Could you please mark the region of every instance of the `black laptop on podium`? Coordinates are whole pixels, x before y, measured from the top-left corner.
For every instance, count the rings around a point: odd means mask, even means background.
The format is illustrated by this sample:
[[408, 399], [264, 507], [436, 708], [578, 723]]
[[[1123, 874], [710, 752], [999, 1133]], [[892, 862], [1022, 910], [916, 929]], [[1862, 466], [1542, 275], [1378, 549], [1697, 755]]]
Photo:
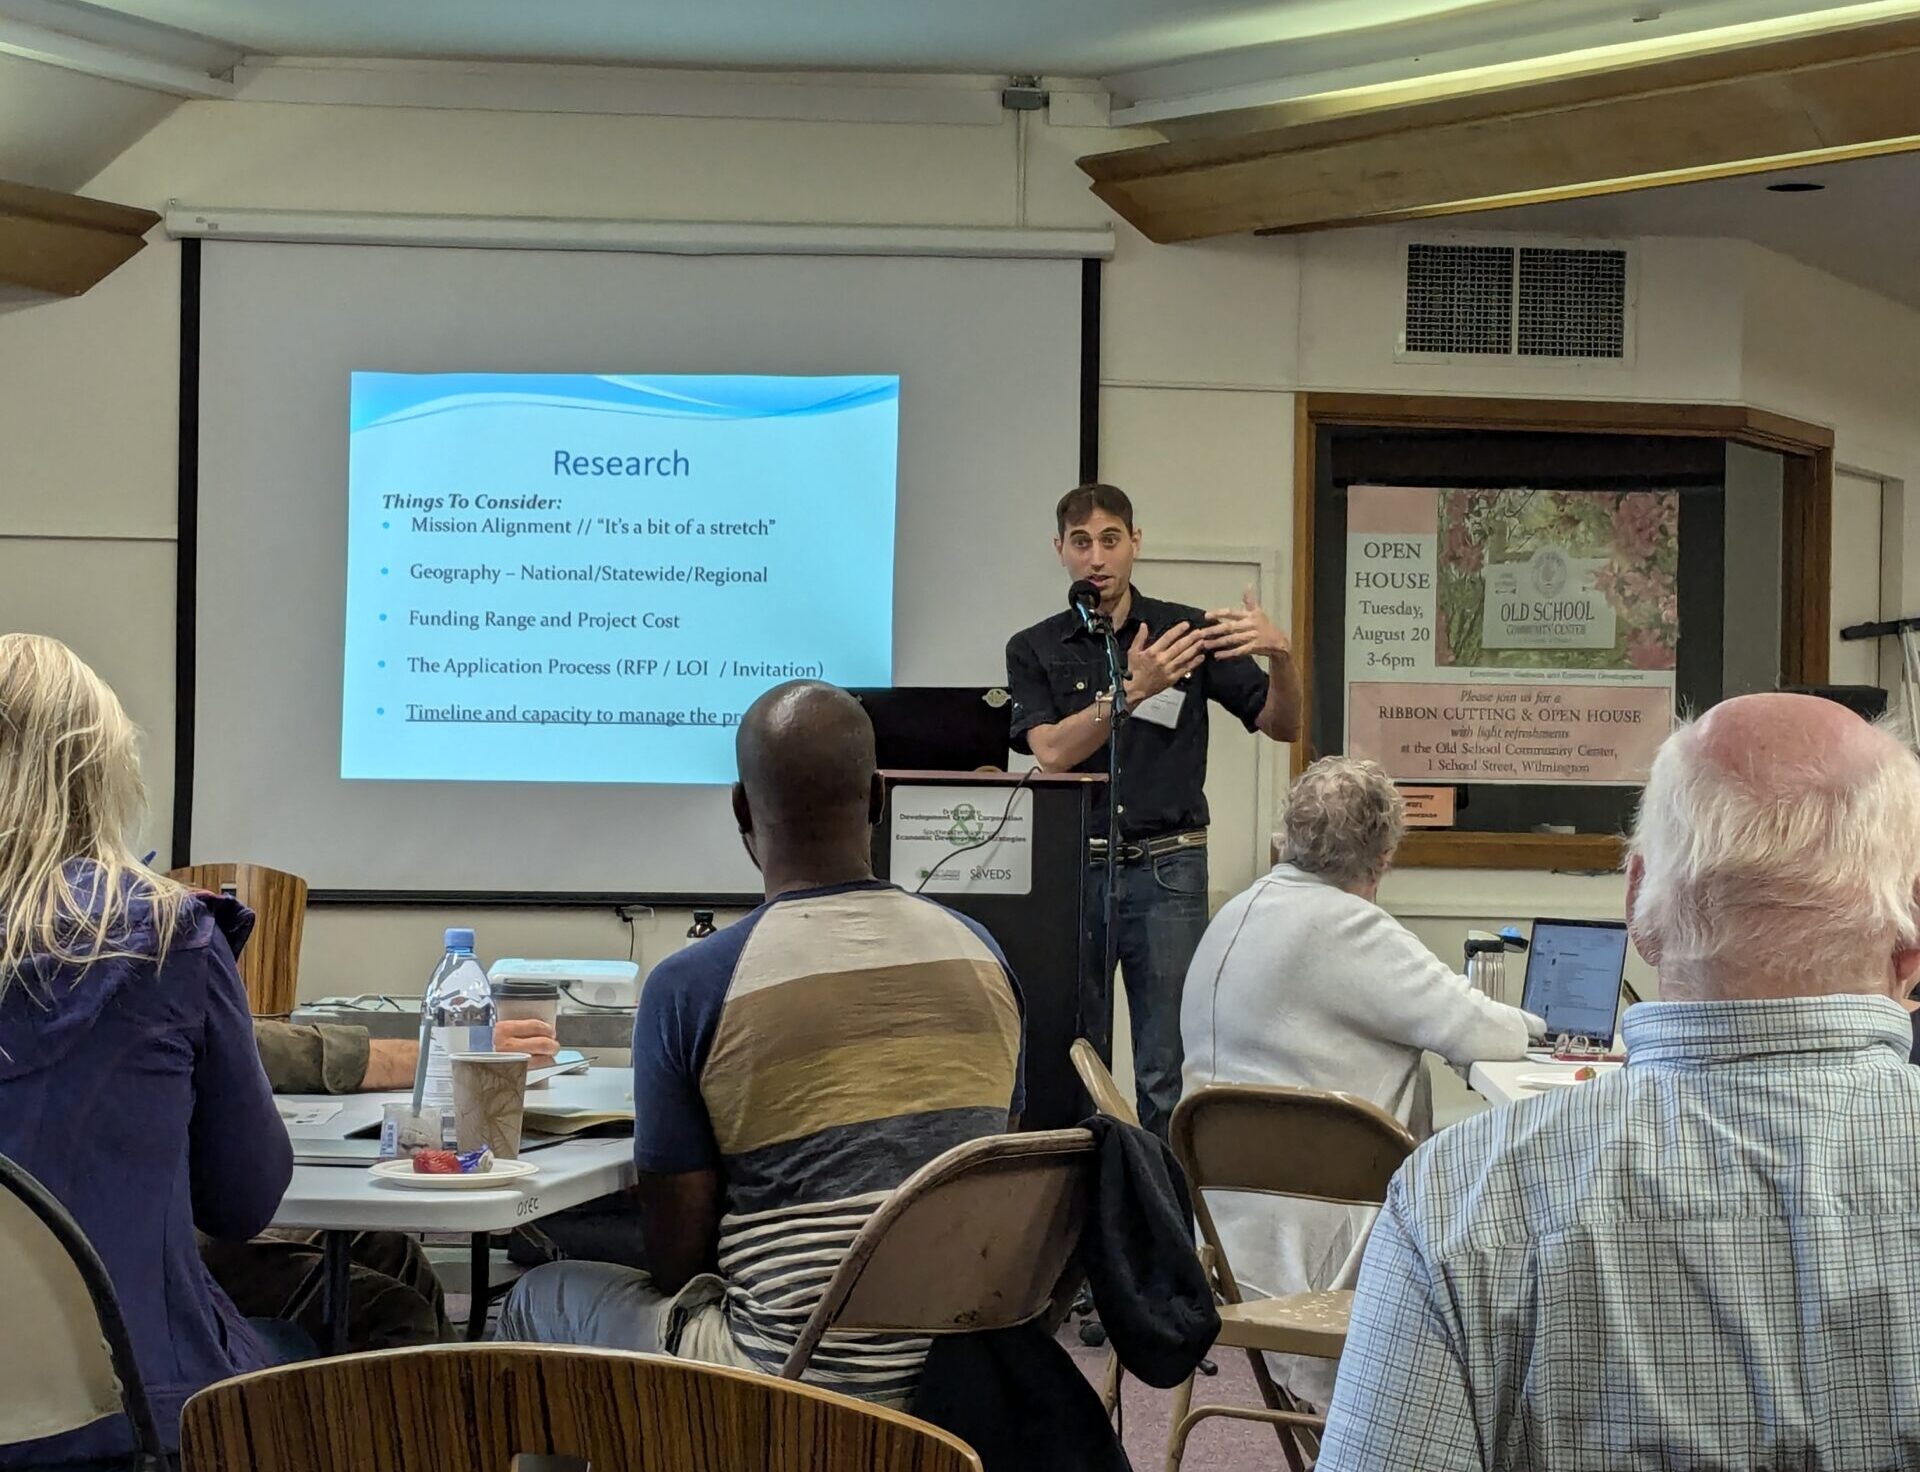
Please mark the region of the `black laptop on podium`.
[[877, 766], [888, 771], [943, 771], [1006, 770], [1010, 747], [1011, 699], [1003, 687], [889, 687], [851, 690], [866, 710], [875, 730]]

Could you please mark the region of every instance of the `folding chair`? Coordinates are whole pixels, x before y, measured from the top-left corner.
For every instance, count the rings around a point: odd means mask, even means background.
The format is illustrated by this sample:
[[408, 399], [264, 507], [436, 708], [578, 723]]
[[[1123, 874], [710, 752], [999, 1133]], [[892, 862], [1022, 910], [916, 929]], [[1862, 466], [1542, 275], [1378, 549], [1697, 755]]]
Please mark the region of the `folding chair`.
[[1096, 1112], [1137, 1128], [1140, 1122], [1134, 1103], [1120, 1088], [1091, 1042], [1080, 1037], [1071, 1045], [1070, 1056], [1074, 1068], [1089, 1096]]
[[1076, 1258], [1094, 1156], [1092, 1135], [1082, 1129], [984, 1137], [956, 1147], [933, 1160], [896, 1188], [861, 1229], [781, 1369], [784, 1379], [800, 1379], [825, 1335], [834, 1330], [932, 1335], [1007, 1328], [1044, 1317], [1078, 1268]]
[[0, 1155], [0, 1255], [7, 1262], [6, 1313], [0, 1317], [0, 1444], [13, 1444], [74, 1431], [116, 1414], [127, 1417], [136, 1447], [127, 1464], [135, 1472], [158, 1472], [167, 1465], [164, 1448], [144, 1389], [114, 1289], [102, 1260], [70, 1213], [40, 1182], [15, 1162]]
[[[1070, 1055], [1073, 1066], [1098, 1114], [1137, 1128], [1139, 1119], [1135, 1105], [1120, 1088], [1092, 1043], [1083, 1037], [1071, 1044]], [[1119, 1405], [1123, 1372], [1117, 1351], [1110, 1347], [1107, 1366], [1101, 1391], [1102, 1404], [1111, 1419]], [[1091, 1320], [1091, 1309], [1076, 1307], [1076, 1312], [1085, 1312]], [[1088, 1327], [1083, 1325], [1083, 1343]]]
[[1315, 1453], [1325, 1418], [1304, 1413], [1270, 1377], [1263, 1354], [1270, 1352], [1338, 1360], [1344, 1348], [1352, 1300], [1351, 1291], [1307, 1292], [1262, 1299], [1244, 1299], [1222, 1246], [1206, 1198], [1206, 1191], [1249, 1192], [1360, 1206], [1383, 1205], [1392, 1176], [1417, 1143], [1403, 1125], [1371, 1102], [1352, 1095], [1278, 1086], [1212, 1085], [1184, 1098], [1172, 1117], [1170, 1143], [1190, 1182], [1203, 1243], [1202, 1258], [1221, 1303], [1218, 1345], [1246, 1350], [1266, 1408], [1191, 1404], [1191, 1379], [1177, 1393], [1170, 1432], [1166, 1472], [1177, 1472], [1190, 1430], [1208, 1416], [1225, 1416], [1274, 1424], [1289, 1466], [1300, 1472]]

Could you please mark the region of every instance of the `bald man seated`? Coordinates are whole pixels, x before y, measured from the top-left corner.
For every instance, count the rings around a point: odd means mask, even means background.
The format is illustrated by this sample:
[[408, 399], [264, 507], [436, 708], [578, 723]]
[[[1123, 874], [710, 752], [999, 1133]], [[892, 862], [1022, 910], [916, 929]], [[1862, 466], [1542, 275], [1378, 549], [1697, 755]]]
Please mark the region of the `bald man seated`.
[[[772, 689], [747, 710], [738, 733], [733, 809], [746, 850], [762, 873], [766, 902], [738, 923], [665, 959], [650, 974], [637, 1011], [633, 1045], [640, 1228], [648, 1271], [584, 1261], [552, 1264], [522, 1277], [502, 1311], [499, 1337], [643, 1350], [777, 1374], [861, 1225], [894, 1188], [920, 1167], [959, 1143], [1006, 1130], [1023, 1107], [1024, 1021], [1019, 989], [993, 937], [972, 921], [874, 878], [870, 851], [883, 800], [870, 722], [858, 701], [830, 685], [797, 681]], [[928, 1341], [899, 1335], [829, 1333], [812, 1361], [808, 1381], [888, 1405], [904, 1405], [915, 1388]]]
[[1658, 973], [1660, 998], [1625, 1013], [1626, 1067], [1598, 1080], [1479, 1116], [1440, 1133], [1402, 1167], [1372, 1234], [1318, 1465], [1325, 1472], [1371, 1469], [1890, 1468], [1920, 1465], [1920, 1072], [1907, 1062], [1912, 1033], [1902, 999], [1920, 967], [1920, 764], [1906, 748], [1835, 703], [1770, 693], [1730, 700], [1669, 738], [1655, 761], [1630, 846], [1626, 898], [1633, 944]]

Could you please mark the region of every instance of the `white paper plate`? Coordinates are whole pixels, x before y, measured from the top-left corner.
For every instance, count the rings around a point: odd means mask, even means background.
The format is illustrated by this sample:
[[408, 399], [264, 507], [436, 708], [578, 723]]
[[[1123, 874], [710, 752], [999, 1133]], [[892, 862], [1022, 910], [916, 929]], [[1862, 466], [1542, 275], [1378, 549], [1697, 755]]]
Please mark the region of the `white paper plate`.
[[[1555, 1073], [1530, 1073], [1517, 1076], [1516, 1083], [1523, 1088], [1544, 1089], [1574, 1087], [1596, 1080], [1574, 1078], [1572, 1071]], [[1596, 1078], [1603, 1075], [1596, 1074]]]
[[371, 1174], [389, 1184], [401, 1187], [428, 1190], [474, 1190], [504, 1187], [538, 1172], [538, 1163], [522, 1160], [495, 1160], [491, 1172], [460, 1174], [415, 1173], [411, 1159], [395, 1159], [380, 1162], [371, 1167]]

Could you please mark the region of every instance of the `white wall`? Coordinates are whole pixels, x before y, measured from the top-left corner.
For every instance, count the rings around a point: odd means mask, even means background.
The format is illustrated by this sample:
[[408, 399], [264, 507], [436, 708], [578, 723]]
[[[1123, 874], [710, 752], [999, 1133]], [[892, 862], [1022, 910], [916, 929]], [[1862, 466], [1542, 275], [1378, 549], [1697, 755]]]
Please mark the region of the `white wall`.
[[[1866, 609], [1860, 589], [1879, 581], [1880, 617], [1920, 612], [1920, 400], [1920, 314], [1784, 257], [1749, 245], [1742, 247], [1747, 307], [1741, 370], [1749, 403], [1834, 426], [1836, 467], [1855, 474], [1840, 481], [1836, 511], [1835, 586], [1851, 589], [1836, 601], [1837, 623], [1858, 621]], [[1882, 481], [1882, 556], [1877, 566], [1864, 554], [1866, 517], [1857, 480]], [[1878, 682], [1897, 690], [1899, 664], [1892, 641], [1881, 641]], [[1857, 652], [1849, 653], [1844, 674], [1865, 673]], [[1839, 539], [1850, 528], [1860, 539], [1857, 545]]]
[[[1152, 539], [1276, 566], [1275, 610], [1290, 608], [1292, 392], [1309, 388], [1754, 402], [1840, 426], [1844, 463], [1904, 485], [1920, 460], [1920, 433], [1906, 423], [1920, 380], [1916, 315], [1738, 242], [1651, 239], [1641, 244], [1637, 357], [1629, 368], [1499, 365], [1470, 369], [1395, 364], [1391, 350], [1399, 293], [1395, 230], [1155, 248], [1122, 224], [1105, 288], [1102, 474], [1130, 488]], [[1050, 127], [1042, 115], [977, 124], [852, 123], [259, 103], [186, 102], [82, 188], [124, 203], [633, 218], [1068, 226], [1108, 220], [1072, 163], [1076, 155], [1137, 141], [1103, 129]], [[0, 623], [68, 636], [113, 681], [147, 730], [153, 846], [163, 848], [171, 802], [172, 621], [178, 250], [160, 239], [86, 298], [0, 315], [0, 443], [6, 447], [6, 539], [0, 539]], [[612, 916], [566, 912], [436, 913], [321, 909], [310, 919], [301, 990], [308, 996], [415, 986], [435, 957], [440, 925], [473, 920], [488, 954], [625, 956], [629, 935]], [[1467, 924], [1620, 912], [1619, 880], [1559, 875], [1409, 871], [1392, 877], [1385, 895], [1444, 954], [1454, 954]], [[1892, 511], [1903, 577], [1920, 603], [1920, 526], [1911, 527]], [[664, 914], [637, 935], [643, 961], [679, 943], [687, 918]], [[1216, 889], [1236, 888], [1252, 874], [1252, 856], [1216, 859]], [[1246, 740], [1240, 761], [1266, 761], [1272, 791], [1285, 753]], [[1046, 537], [1051, 485], [1033, 487], [1036, 537]]]

